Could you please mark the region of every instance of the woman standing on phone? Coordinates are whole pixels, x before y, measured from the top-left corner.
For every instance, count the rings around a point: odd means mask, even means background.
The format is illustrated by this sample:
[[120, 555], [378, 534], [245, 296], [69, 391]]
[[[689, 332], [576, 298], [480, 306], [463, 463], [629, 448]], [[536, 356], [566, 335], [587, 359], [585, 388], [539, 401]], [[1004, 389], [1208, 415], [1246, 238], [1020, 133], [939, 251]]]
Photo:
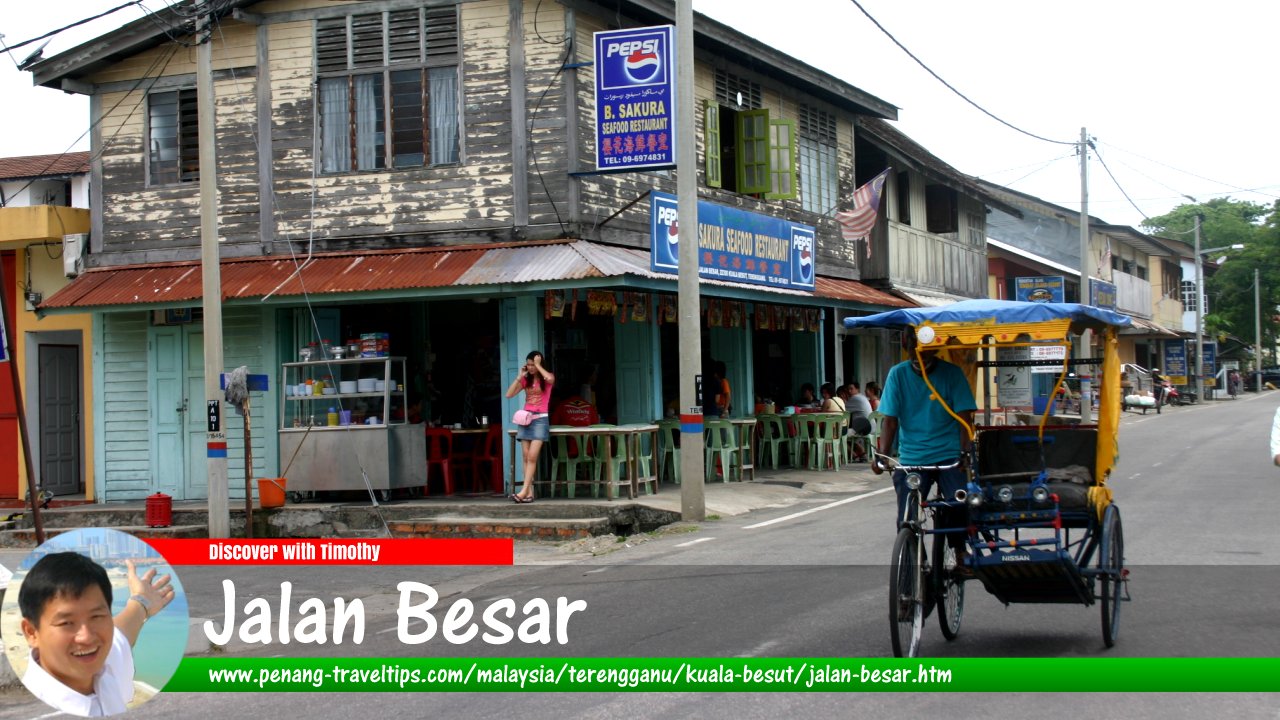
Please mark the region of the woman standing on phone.
[[541, 447], [549, 438], [549, 407], [555, 376], [543, 366], [543, 354], [535, 350], [527, 355], [523, 373], [516, 378], [506, 391], [506, 398], [513, 398], [523, 390], [525, 396], [523, 409], [534, 416], [530, 424], [518, 426], [516, 437], [522, 444], [524, 473], [523, 484], [519, 492], [508, 495], [512, 501], [518, 503], [530, 503], [534, 501], [532, 484]]

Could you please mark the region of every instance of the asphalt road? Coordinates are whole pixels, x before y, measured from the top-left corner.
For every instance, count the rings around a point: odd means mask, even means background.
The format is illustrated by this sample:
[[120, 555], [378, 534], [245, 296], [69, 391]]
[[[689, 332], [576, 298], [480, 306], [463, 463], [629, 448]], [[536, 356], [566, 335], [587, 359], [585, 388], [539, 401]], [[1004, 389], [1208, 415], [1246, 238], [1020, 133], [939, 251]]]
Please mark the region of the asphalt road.
[[[508, 568], [235, 569], [239, 606], [252, 594], [276, 599], [282, 579], [293, 583], [293, 598], [362, 598], [369, 609], [365, 641], [357, 646], [246, 646], [236, 641], [221, 651], [234, 656], [521, 656], [880, 657], [891, 655], [886, 617], [887, 560], [892, 540], [893, 496], [886, 479], [876, 486], [816, 499], [809, 504], [704, 523], [694, 532], [675, 534], [569, 565]], [[1145, 415], [1126, 414], [1121, 433], [1121, 460], [1111, 484], [1124, 521], [1132, 600], [1123, 606], [1120, 642], [1109, 651], [1102, 644], [1098, 606], [1003, 605], [971, 583], [960, 638], [948, 644], [930, 617], [922, 653], [940, 657], [1195, 657], [1280, 655], [1280, 592], [1280, 532], [1270, 500], [1280, 489], [1280, 471], [1269, 463], [1268, 435], [1280, 392]], [[1280, 717], [1280, 695], [948, 694], [729, 695], [593, 694], [164, 694], [130, 714], [137, 717], [299, 717], [347, 720], [360, 711], [386, 715], [469, 717], [759, 717], [870, 714], [886, 717], [916, 717], [933, 713], [997, 716], [1028, 712], [1051, 718], [1098, 712], [1127, 717]], [[504, 647], [500, 651], [483, 643], [403, 645], [396, 639], [396, 584], [404, 579], [432, 584], [444, 604], [464, 596], [484, 605], [498, 597], [586, 599], [589, 609], [570, 618], [568, 645]], [[195, 617], [222, 618], [222, 568], [183, 568], [182, 577]], [[0, 696], [0, 720], [41, 717], [47, 709], [20, 696]], [[1028, 689], [1035, 676], [993, 677], [993, 688]]]

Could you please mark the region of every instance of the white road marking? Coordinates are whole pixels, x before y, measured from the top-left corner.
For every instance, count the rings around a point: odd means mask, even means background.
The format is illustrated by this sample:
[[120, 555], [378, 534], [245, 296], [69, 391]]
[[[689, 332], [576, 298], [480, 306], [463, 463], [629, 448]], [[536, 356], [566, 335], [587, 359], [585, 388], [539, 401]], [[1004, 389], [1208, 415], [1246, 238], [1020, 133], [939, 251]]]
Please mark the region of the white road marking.
[[805, 516], [810, 514], [829, 509], [894, 490], [893, 486], [889, 486], [878, 490], [848, 498], [807, 510], [744, 527], [743, 529], [753, 529], [767, 526]]
[[1162, 462], [1157, 462], [1153, 464], [1153, 467], [1158, 467], [1162, 465]]
[[587, 571], [583, 574], [593, 574], [605, 572], [610, 568], [606, 567], [603, 567], [593, 570]]
[[675, 545], [674, 547], [680, 548], [681, 547], [688, 547], [700, 543], [716, 539], [713, 537], [703, 537]]

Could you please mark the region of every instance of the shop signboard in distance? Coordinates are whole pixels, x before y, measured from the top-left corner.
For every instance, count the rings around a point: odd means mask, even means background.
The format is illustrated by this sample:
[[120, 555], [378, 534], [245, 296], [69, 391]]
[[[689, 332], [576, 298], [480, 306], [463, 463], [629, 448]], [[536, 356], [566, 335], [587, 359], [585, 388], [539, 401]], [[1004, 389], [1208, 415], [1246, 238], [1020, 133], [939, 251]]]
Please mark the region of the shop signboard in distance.
[[1164, 357], [1161, 374], [1169, 380], [1173, 385], [1188, 385], [1188, 377], [1186, 345], [1183, 341], [1169, 341], [1164, 344]]
[[1016, 299], [1023, 302], [1056, 303], [1064, 303], [1065, 291], [1065, 278], [1061, 276], [1035, 276], [1033, 277], [1016, 277]]
[[[698, 244], [699, 276], [703, 278], [748, 283], [811, 292], [815, 290], [815, 231], [813, 227], [761, 214], [699, 200], [696, 235]], [[679, 253], [678, 204], [675, 196], [653, 190], [651, 196], [651, 271], [678, 274]]]
[[596, 170], [609, 172], [675, 166], [675, 70], [674, 25], [620, 29], [594, 33], [596, 140]]

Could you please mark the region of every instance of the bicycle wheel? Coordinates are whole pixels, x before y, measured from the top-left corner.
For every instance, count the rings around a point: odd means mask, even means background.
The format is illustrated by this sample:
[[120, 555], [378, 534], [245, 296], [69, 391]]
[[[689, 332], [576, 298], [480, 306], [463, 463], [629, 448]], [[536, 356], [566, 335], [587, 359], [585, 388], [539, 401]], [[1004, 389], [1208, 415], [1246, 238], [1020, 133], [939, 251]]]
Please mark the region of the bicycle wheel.
[[896, 657], [914, 657], [918, 652], [923, 628], [924, 614], [922, 587], [922, 567], [919, 561], [919, 537], [911, 529], [902, 528], [895, 541], [890, 576], [889, 615], [893, 651]]
[[964, 603], [964, 583], [955, 577], [953, 571], [957, 564], [956, 552], [943, 534], [934, 535], [933, 550], [933, 591], [936, 597], [939, 624], [944, 636], [948, 641], [953, 640], [958, 636], [962, 619]]
[[1122, 526], [1119, 511], [1114, 504], [1107, 508], [1104, 516], [1101, 545], [1098, 562], [1099, 576], [1101, 583], [1101, 615], [1103, 638], [1107, 648], [1113, 647], [1118, 637], [1122, 588], [1121, 575], [1124, 565], [1123, 539]]

